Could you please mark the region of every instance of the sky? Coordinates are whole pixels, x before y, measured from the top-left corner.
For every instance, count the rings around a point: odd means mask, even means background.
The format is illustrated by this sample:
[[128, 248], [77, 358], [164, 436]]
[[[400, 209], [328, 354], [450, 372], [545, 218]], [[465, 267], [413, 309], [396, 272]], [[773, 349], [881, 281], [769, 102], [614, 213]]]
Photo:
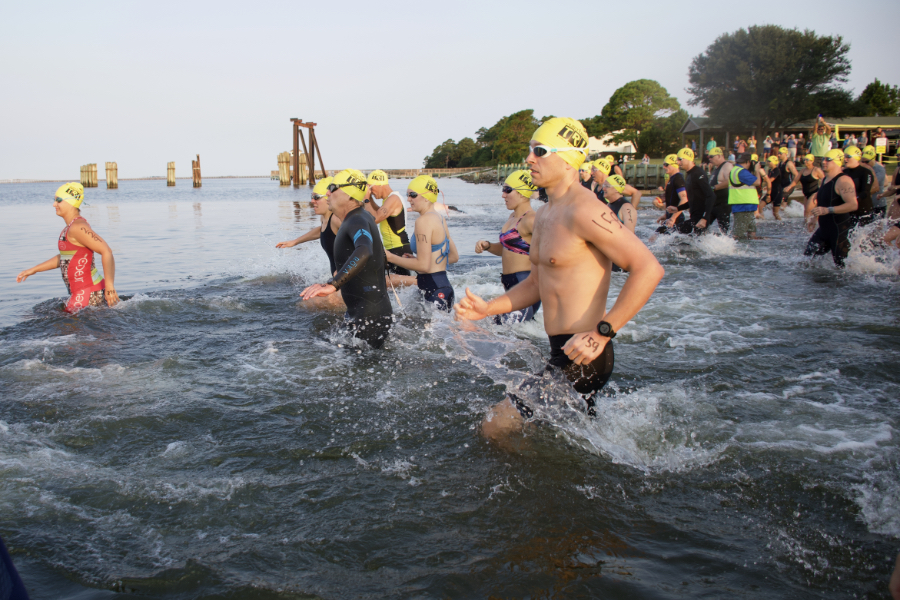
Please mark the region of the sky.
[[447, 139], [460, 140], [516, 111], [531, 108], [537, 116], [597, 116], [615, 90], [633, 79], [657, 80], [695, 116], [703, 110], [688, 106], [687, 73], [690, 62], [720, 35], [746, 26], [772, 24], [844, 37], [853, 69], [846, 87], [856, 94], [877, 77], [884, 83], [900, 84], [889, 25], [900, 20], [900, 0], [875, 0], [853, 6], [865, 16], [853, 19], [846, 2], [743, 2], [744, 12], [727, 3], [692, 5], [658, 1], [573, 3], [521, 0], [514, 2], [299, 2], [259, 0], [252, 2], [47, 2], [37, 1], [0, 4], [0, 83], [0, 179], [78, 179], [81, 164], [96, 163], [102, 179], [105, 161], [117, 161], [119, 178], [165, 176], [167, 163], [175, 160], [177, 176], [190, 176], [190, 161], [200, 153], [204, 176], [265, 175], [277, 167], [277, 153], [292, 149], [291, 117], [314, 122], [326, 169], [418, 168], [437, 145]]

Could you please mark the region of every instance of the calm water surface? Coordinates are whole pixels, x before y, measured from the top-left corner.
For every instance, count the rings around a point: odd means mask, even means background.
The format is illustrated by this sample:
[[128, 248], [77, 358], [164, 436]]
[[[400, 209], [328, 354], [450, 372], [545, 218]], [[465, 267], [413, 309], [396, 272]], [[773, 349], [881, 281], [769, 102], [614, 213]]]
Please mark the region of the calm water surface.
[[[501, 448], [484, 442], [477, 429], [487, 410], [543, 363], [549, 349], [540, 321], [507, 327], [481, 323], [470, 331], [418, 302], [415, 289], [400, 290], [396, 329], [383, 352], [362, 347], [340, 330], [340, 313], [306, 310], [297, 302], [300, 289], [327, 276], [327, 259], [316, 242], [285, 251], [273, 247], [315, 226], [306, 190], [281, 189], [269, 180], [208, 180], [200, 190], [157, 182], [122, 182], [120, 190], [89, 189], [83, 214], [115, 250], [118, 293], [134, 297], [117, 307], [66, 315], [60, 309], [65, 287], [55, 270], [16, 285], [15, 274], [54, 255], [62, 224], [50, 204], [56, 184], [0, 185], [7, 237], [0, 270], [0, 530], [35, 598], [462, 598], [507, 597], [696, 598], [883, 598], [900, 537], [899, 409], [900, 303], [896, 254], [858, 244], [844, 273], [825, 260], [801, 261], [806, 238], [795, 206], [784, 223], [761, 222], [762, 242], [742, 245], [717, 235], [689, 242], [668, 238], [649, 245], [667, 271], [652, 301], [616, 339], [617, 370], [593, 420], [578, 411], [564, 386], [547, 379], [536, 393], [550, 397], [524, 435]], [[441, 180], [447, 201], [466, 212], [449, 220], [462, 256], [449, 277], [460, 295], [466, 286], [489, 297], [501, 293], [499, 258], [473, 254], [475, 240], [495, 237], [506, 216], [498, 187]], [[642, 208], [638, 234], [648, 240], [657, 211]], [[614, 275], [611, 303], [625, 279]]]

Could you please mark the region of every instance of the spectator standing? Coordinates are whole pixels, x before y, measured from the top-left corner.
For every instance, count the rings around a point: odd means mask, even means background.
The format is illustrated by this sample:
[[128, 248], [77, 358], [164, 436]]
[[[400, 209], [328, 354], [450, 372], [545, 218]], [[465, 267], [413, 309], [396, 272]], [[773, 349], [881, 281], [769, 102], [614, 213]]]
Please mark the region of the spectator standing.
[[736, 154], [739, 155], [745, 153], [747, 150], [747, 145], [745, 140], [738, 140], [736, 151]]
[[772, 144], [772, 137], [767, 135], [764, 141], [763, 146], [763, 160], [767, 159], [771, 152]]
[[649, 155], [645, 153], [641, 161], [641, 164], [644, 165], [649, 165], [650, 161]]
[[796, 160], [797, 152], [797, 143], [795, 135], [791, 134], [787, 142], [788, 155], [788, 159], [793, 162]]
[[752, 154], [752, 153], [756, 153], [757, 149], [757, 141], [754, 135], [751, 135], [749, 139], [747, 140], [748, 144], [748, 152]]
[[820, 114], [810, 132], [810, 153], [815, 157], [814, 166], [821, 168], [823, 159], [829, 150], [829, 136], [834, 136], [830, 125], [825, 122]]
[[733, 148], [732, 148], [735, 153], [737, 153], [739, 142], [740, 144], [740, 137], [736, 134], [733, 144]]
[[863, 131], [858, 141], [858, 146], [861, 148], [865, 148], [868, 144], [869, 142], [868, 131]]
[[709, 162], [709, 152], [717, 146], [714, 136], [711, 136], [709, 140], [706, 145], [705, 157], [704, 162]]

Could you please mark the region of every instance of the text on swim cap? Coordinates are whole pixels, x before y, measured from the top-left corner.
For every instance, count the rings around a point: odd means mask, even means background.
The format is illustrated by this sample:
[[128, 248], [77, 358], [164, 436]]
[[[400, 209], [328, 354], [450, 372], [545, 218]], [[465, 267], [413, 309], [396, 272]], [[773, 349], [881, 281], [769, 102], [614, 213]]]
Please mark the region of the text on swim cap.
[[577, 148], [587, 147], [587, 142], [582, 134], [568, 125], [564, 125], [562, 129], [558, 132], [558, 136], [568, 141], [572, 145]]

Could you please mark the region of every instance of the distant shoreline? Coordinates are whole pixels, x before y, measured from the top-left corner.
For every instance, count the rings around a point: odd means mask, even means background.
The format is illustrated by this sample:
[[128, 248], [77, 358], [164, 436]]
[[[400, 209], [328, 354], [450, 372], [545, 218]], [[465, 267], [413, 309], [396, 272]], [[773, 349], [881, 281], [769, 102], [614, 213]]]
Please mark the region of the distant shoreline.
[[[68, 179], [0, 179], [0, 184], [31, 183], [45, 183], [66, 182], [78, 179]], [[151, 176], [149, 177], [127, 178], [119, 178], [118, 181], [144, 181], [157, 180], [165, 182], [168, 179], [164, 176]], [[210, 179], [255, 178], [270, 178], [270, 175], [258, 175], [256, 176], [203, 176], [203, 180]], [[176, 180], [192, 180], [192, 177], [176, 177]], [[98, 182], [105, 182], [105, 179], [99, 179]]]

